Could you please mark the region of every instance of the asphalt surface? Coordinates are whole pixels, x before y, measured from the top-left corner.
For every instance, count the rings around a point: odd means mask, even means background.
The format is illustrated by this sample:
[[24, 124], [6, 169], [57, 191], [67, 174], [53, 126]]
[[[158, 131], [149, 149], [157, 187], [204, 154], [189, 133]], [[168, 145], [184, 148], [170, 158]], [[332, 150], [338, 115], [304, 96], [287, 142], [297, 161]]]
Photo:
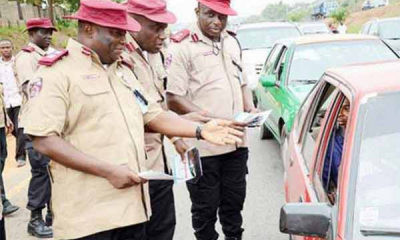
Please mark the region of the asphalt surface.
[[[259, 141], [257, 129], [249, 131], [250, 147], [249, 172], [248, 181], [248, 189], [244, 212], [244, 226], [245, 230], [244, 237], [245, 240], [287, 240], [288, 236], [279, 233], [279, 211], [284, 201], [283, 178], [283, 168], [279, 152], [279, 146], [277, 142], [273, 140]], [[31, 240], [36, 239], [27, 235], [27, 226], [30, 212], [26, 210], [27, 196], [27, 190], [29, 182], [30, 172], [30, 167], [27, 165], [21, 168], [17, 168], [13, 158], [15, 142], [14, 138], [9, 137], [8, 142], [9, 156], [4, 174], [8, 198], [15, 204], [22, 208], [13, 215], [6, 218], [7, 240]], [[195, 240], [191, 226], [190, 201], [189, 197], [185, 184], [175, 185], [177, 223], [175, 240]], [[220, 227], [218, 223], [217, 228], [218, 232], [222, 235]]]

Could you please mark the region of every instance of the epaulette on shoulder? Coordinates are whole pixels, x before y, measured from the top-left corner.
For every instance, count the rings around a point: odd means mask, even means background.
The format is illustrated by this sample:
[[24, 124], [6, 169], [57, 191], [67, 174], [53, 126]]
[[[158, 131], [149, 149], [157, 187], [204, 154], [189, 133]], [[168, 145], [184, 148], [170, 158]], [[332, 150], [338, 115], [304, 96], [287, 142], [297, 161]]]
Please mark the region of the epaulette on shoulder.
[[229, 30], [226, 30], [229, 35], [231, 35], [231, 36], [236, 38], [237, 37], [237, 33], [233, 31]]
[[54, 63], [63, 58], [63, 57], [68, 55], [68, 50], [63, 50], [59, 51], [56, 51], [40, 59], [39, 62], [40, 65], [48, 66], [52, 66]]
[[21, 49], [22, 51], [30, 53], [30, 52], [34, 52], [35, 51], [34, 47], [30, 46], [25, 46], [27, 47], [24, 47]]
[[180, 42], [189, 36], [191, 32], [189, 31], [191, 30], [185, 29], [183, 30], [182, 30], [175, 34], [170, 37], [170, 39], [174, 42], [178, 43]]
[[135, 48], [133, 44], [134, 43], [128, 42], [125, 46], [127, 50], [131, 53], [135, 51]]
[[121, 63], [130, 69], [133, 69], [134, 65], [132, 62], [124, 58], [123, 57]]

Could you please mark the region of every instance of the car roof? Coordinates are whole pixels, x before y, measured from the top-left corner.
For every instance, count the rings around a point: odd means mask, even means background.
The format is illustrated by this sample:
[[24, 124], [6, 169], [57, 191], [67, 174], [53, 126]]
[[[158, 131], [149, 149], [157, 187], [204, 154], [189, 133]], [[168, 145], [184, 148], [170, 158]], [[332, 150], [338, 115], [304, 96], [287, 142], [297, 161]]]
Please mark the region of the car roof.
[[355, 92], [356, 96], [363, 96], [368, 95], [374, 93], [381, 93], [393, 91], [400, 91], [399, 71], [400, 67], [400, 63], [399, 59], [394, 61], [379, 62], [371, 63], [367, 63], [352, 65], [344, 67], [328, 69], [326, 74], [331, 76], [338, 80], [341, 83], [349, 87]]
[[279, 43], [287, 45], [291, 44], [300, 45], [311, 44], [329, 42], [345, 41], [360, 40], [379, 40], [379, 38], [375, 36], [358, 34], [320, 34], [316, 35], [306, 35], [295, 38], [288, 39], [284, 39], [277, 42]]
[[267, 28], [284, 27], [297, 27], [293, 24], [288, 22], [265, 22], [261, 23], [254, 23], [242, 24], [239, 28], [238, 30], [249, 29], [258, 29]]

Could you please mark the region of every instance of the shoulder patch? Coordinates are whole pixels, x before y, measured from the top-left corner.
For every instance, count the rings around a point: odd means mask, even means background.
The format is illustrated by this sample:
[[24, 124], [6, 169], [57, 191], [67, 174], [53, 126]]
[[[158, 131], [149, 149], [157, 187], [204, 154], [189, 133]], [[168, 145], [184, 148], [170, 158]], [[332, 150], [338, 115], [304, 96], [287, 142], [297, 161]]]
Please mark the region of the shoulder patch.
[[174, 42], [178, 43], [185, 39], [186, 38], [190, 35], [190, 30], [186, 29], [181, 31], [180, 31], [177, 33], [171, 36], [170, 39]]
[[52, 66], [52, 65], [63, 57], [68, 55], [68, 50], [62, 50], [60, 51], [56, 51], [40, 59], [39, 62], [40, 65], [48, 66]]
[[21, 50], [25, 52], [30, 52], [28, 53], [33, 52], [36, 50], [34, 48], [30, 46], [25, 46], [27, 47], [23, 47]]

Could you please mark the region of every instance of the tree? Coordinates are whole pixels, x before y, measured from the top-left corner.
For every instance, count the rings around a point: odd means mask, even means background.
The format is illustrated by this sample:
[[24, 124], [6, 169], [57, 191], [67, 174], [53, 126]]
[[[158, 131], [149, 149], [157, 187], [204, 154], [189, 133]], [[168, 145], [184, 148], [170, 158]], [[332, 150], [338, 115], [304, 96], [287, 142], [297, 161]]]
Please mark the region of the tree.
[[340, 23], [344, 23], [346, 20], [348, 16], [348, 12], [346, 8], [340, 8], [338, 9], [331, 14], [330, 16], [335, 22]]

